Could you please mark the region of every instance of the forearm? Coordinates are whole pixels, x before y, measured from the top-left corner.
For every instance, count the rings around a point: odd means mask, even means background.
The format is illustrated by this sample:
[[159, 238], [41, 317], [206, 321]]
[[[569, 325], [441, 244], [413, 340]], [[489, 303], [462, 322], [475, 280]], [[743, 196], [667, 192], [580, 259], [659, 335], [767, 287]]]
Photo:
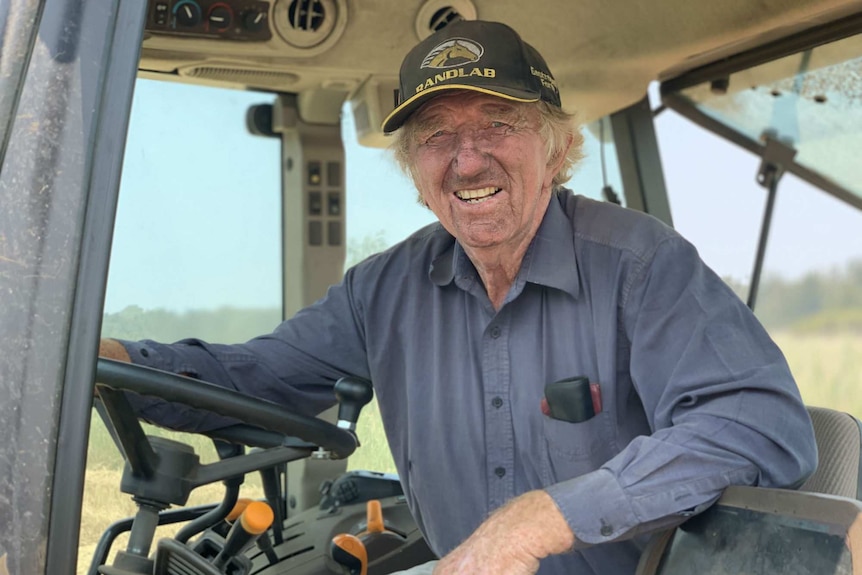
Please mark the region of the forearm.
[[512, 500], [494, 513], [461, 545], [440, 561], [435, 570], [436, 574], [509, 574], [518, 575], [536, 573], [540, 560], [549, 555], [563, 553], [573, 548], [575, 538], [564, 517], [551, 497], [545, 491], [537, 490], [528, 492]]
[[524, 552], [538, 559], [570, 550], [574, 546], [575, 538], [563, 515], [551, 497], [544, 490], [535, 490], [526, 493], [512, 500], [498, 510], [475, 531], [477, 536], [490, 537], [502, 542], [506, 542], [516, 547], [521, 547]]
[[709, 506], [731, 485], [759, 485], [773, 487], [792, 487], [804, 473], [801, 466], [808, 456], [807, 421], [803, 418], [787, 417], [783, 423], [785, 436], [800, 439], [795, 451], [755, 427], [747, 415], [749, 409], [761, 411], [769, 407], [750, 399], [751, 393], [740, 392], [736, 399], [742, 407], [736, 412], [739, 421], [706, 413], [688, 413], [675, 425], [635, 439], [620, 453], [593, 472], [549, 486], [547, 490], [559, 507], [578, 540], [577, 547], [627, 539], [640, 534], [676, 525]]

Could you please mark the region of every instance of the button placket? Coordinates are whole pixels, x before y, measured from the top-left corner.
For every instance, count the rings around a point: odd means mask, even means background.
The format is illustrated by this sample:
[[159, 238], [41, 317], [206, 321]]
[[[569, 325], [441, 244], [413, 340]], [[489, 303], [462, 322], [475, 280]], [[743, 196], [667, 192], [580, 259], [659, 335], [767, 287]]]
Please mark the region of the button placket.
[[483, 344], [483, 375], [486, 406], [485, 412], [487, 456], [488, 503], [490, 511], [499, 507], [514, 496], [514, 478], [512, 472], [514, 461], [514, 442], [511, 406], [507, 399], [510, 393], [511, 379], [510, 358], [508, 349], [507, 310], [504, 310], [493, 318], [484, 331]]

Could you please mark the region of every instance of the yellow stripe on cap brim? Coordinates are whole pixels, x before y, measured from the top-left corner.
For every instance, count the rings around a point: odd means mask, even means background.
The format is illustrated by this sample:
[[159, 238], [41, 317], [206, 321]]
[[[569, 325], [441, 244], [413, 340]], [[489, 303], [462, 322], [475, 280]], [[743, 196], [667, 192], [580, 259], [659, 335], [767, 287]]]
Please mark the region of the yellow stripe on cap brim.
[[[385, 134], [393, 132], [401, 126], [406, 118], [408, 110], [416, 106], [419, 101], [430, 94], [447, 90], [459, 89], [477, 92], [499, 97], [513, 101], [529, 103], [539, 101], [541, 97], [540, 95], [530, 98], [519, 97], [489, 88], [470, 85], [454, 84], [449, 84], [441, 86], [436, 86], [421, 91], [415, 94], [410, 98], [404, 101], [389, 114], [383, 122], [381, 128]], [[386, 130], [387, 125], [402, 115], [404, 115], [397, 127]]]

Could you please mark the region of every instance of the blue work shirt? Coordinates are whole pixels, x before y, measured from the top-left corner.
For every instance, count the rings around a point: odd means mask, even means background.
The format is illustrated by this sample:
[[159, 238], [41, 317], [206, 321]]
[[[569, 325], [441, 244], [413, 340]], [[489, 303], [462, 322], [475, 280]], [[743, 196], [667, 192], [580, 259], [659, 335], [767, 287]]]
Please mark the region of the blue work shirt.
[[[411, 510], [432, 549], [442, 557], [465, 539], [490, 513], [510, 499], [529, 490], [545, 489], [555, 500], [578, 540], [577, 550], [543, 560], [539, 574], [626, 574], [635, 572], [645, 532], [678, 523], [716, 500], [728, 484], [782, 487], [799, 485], [816, 467], [817, 455], [810, 421], [783, 356], [751, 312], [700, 259], [691, 243], [651, 216], [561, 191], [554, 196], [503, 305], [495, 311], [474, 267], [460, 245], [439, 224], [429, 225], [390, 249], [355, 266], [322, 300], [299, 312], [270, 334], [236, 346], [188, 340], [172, 345], [124, 342], [134, 361], [168, 371], [184, 372], [313, 414], [333, 404], [332, 384], [341, 376], [354, 375], [372, 380], [386, 432]], [[601, 388], [602, 411], [577, 424], [548, 417], [540, 407], [546, 383], [581, 375]], [[143, 415], [169, 425], [184, 424], [156, 405]]]

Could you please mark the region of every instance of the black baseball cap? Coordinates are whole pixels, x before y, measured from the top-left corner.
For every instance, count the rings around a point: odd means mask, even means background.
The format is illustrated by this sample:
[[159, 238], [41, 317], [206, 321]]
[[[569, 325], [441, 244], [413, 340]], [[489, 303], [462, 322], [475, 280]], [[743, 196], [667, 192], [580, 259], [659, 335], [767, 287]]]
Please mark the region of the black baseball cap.
[[400, 87], [395, 108], [383, 122], [382, 129], [387, 134], [398, 129], [412, 113], [428, 100], [442, 91], [456, 89], [476, 91], [516, 101], [531, 102], [542, 100], [557, 107], [561, 106], [557, 85], [545, 61], [534, 48], [522, 40], [512, 28], [502, 23], [472, 20], [463, 20], [450, 24], [422, 41], [407, 54], [400, 69]]

